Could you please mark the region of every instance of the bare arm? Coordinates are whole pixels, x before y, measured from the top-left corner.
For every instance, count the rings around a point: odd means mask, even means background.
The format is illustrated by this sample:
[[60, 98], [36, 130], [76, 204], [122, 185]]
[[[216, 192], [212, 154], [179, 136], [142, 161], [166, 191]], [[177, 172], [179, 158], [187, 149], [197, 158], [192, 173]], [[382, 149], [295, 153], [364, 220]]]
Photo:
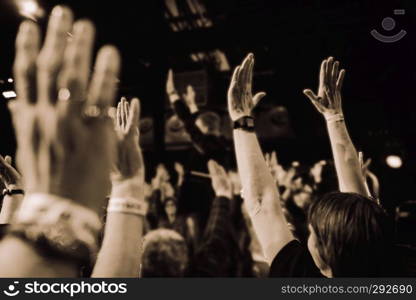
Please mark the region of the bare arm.
[[[265, 256], [268, 262], [271, 263], [278, 252], [289, 242], [294, 239], [288, 227], [280, 205], [279, 194], [274, 180], [263, 156], [256, 134], [240, 129], [235, 129], [233, 134], [238, 167], [242, 185], [245, 204], [252, 221], [254, 229], [259, 239]], [[252, 77], [252, 73], [254, 62], [253, 55], [249, 55], [244, 61], [242, 65], [237, 67], [233, 75], [228, 94], [228, 107], [231, 119], [235, 121], [243, 117], [250, 116], [252, 108], [264, 95], [264, 93], [260, 93], [252, 97], [251, 91]]]
[[320, 113], [325, 117], [338, 179], [341, 192], [354, 192], [366, 196], [370, 196], [367, 191], [361, 169], [357, 152], [350, 138], [344, 119], [341, 102], [341, 90], [343, 81], [345, 74], [345, 70], [339, 71], [339, 62], [330, 57], [322, 62], [320, 73], [320, 79], [318, 95], [308, 89], [303, 92], [311, 101]]
[[118, 138], [118, 159], [116, 165], [117, 170], [112, 176], [112, 191], [108, 211], [103, 243], [96, 262], [93, 272], [93, 277], [138, 277], [140, 267], [141, 255], [140, 251], [143, 233], [144, 213], [126, 210], [114, 210], [114, 199], [121, 199], [129, 204], [145, 206], [144, 193], [144, 165], [140, 148], [139, 148], [137, 128], [139, 120], [139, 103], [138, 99], [133, 99], [130, 110], [127, 102], [123, 98], [117, 109], [116, 131]]
[[[44, 44], [40, 51], [40, 29], [36, 23], [26, 21], [20, 26], [16, 41], [16, 55], [14, 69], [18, 99], [9, 103], [17, 140], [17, 163], [24, 179], [25, 199], [22, 204], [27, 209], [20, 208], [13, 220], [12, 233], [6, 236], [0, 243], [0, 277], [67, 277], [76, 276], [78, 272], [78, 264], [88, 260], [95, 251], [100, 224], [97, 212], [105, 197], [110, 168], [108, 164], [112, 146], [107, 137], [111, 136], [112, 130], [108, 125], [106, 119], [82, 114], [85, 106], [95, 106], [105, 112], [114, 98], [116, 77], [118, 73], [120, 61], [118, 51], [111, 47], [103, 47], [98, 53], [93, 75], [90, 74], [94, 27], [88, 20], [73, 22], [72, 11], [63, 7], [55, 7], [52, 12]], [[56, 230], [67, 232], [66, 239], [57, 238]], [[67, 46], [67, 32], [72, 32], [72, 41]], [[69, 148], [71, 144], [71, 151], [61, 151]], [[66, 218], [69, 222], [61, 219]]]
[[[12, 159], [9, 155], [4, 158], [0, 154], [0, 179], [7, 190], [14, 191], [23, 190], [22, 182], [21, 181], [21, 177], [17, 170], [12, 167]], [[0, 214], [0, 224], [10, 224], [13, 216], [19, 207], [23, 198], [23, 194], [7, 194], [3, 197], [3, 201]]]

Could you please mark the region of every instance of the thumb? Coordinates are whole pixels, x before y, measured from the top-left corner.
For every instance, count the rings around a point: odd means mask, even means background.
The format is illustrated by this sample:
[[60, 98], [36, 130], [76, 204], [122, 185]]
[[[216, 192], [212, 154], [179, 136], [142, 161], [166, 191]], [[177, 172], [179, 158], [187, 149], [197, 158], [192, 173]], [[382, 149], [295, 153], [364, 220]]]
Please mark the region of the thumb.
[[319, 97], [311, 90], [310, 89], [306, 89], [303, 91], [304, 95], [305, 95], [313, 102], [318, 100]]
[[253, 101], [253, 107], [257, 105], [260, 101], [260, 100], [266, 96], [266, 93], [264, 92], [261, 92], [257, 93], [255, 96], [254, 94]]
[[209, 160], [208, 163], [208, 169], [211, 176], [213, 179], [213, 177], [216, 173], [216, 165], [214, 160]]
[[12, 157], [8, 155], [6, 156], [5, 157], [5, 161], [10, 165], [12, 165]]

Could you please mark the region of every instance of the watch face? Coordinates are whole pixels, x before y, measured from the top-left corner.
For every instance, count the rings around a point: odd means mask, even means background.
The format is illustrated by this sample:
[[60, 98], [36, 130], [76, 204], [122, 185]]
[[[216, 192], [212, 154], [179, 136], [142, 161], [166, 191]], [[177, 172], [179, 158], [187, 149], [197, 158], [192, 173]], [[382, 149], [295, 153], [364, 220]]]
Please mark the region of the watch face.
[[252, 118], [246, 118], [246, 125], [249, 127], [254, 127], [254, 119]]

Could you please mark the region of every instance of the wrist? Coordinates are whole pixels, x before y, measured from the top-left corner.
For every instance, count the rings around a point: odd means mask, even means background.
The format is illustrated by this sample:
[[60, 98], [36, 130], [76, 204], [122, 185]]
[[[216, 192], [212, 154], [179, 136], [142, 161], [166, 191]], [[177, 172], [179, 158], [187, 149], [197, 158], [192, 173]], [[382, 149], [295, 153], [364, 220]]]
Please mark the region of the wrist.
[[117, 197], [115, 198], [125, 197], [139, 199], [143, 199], [143, 184], [141, 184], [137, 180], [137, 178], [134, 182], [132, 179], [127, 179], [129, 180], [126, 180], [115, 182], [113, 180], [112, 184], [111, 197]]
[[168, 92], [168, 96], [171, 103], [173, 103], [181, 99], [180, 98], [180, 97], [177, 91], [175, 89], [174, 91]]
[[233, 129], [236, 130], [242, 130], [248, 132], [254, 132], [255, 130], [254, 118], [251, 116], [246, 116], [243, 116], [233, 121]]
[[336, 113], [324, 114], [325, 119], [327, 123], [340, 122], [344, 121], [344, 116], [342, 112], [338, 112], [340, 113]]
[[20, 189], [23, 190], [23, 184], [19, 182], [15, 182], [17, 183], [10, 184], [6, 184], [5, 187], [8, 189], [12, 190], [16, 190]]
[[194, 102], [193, 104], [189, 104], [188, 106], [191, 113], [194, 114], [198, 112], [198, 108], [196, 104]]

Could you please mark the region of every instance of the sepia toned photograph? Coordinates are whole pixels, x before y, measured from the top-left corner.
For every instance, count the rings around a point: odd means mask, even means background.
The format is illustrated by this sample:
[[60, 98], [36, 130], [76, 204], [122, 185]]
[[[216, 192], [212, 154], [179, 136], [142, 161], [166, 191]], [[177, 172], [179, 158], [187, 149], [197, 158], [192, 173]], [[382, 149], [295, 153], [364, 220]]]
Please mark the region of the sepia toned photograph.
[[[138, 1], [58, 0], [0, 0], [0, 233], [0, 278], [14, 278], [0, 287], [6, 296], [55, 293], [57, 286], [16, 280], [26, 278], [102, 279], [96, 287], [83, 280], [79, 290], [71, 290], [70, 296], [81, 293], [127, 294], [127, 284], [109, 279], [148, 278], [284, 278], [299, 285], [312, 278], [416, 278], [416, 3], [409, 1], [341, 0], [142, 0]], [[365, 294], [416, 295], [416, 283], [383, 284], [377, 280], [370, 285], [334, 289], [317, 286], [314, 292], [283, 284], [276, 295], [281, 299], [286, 294]]]

